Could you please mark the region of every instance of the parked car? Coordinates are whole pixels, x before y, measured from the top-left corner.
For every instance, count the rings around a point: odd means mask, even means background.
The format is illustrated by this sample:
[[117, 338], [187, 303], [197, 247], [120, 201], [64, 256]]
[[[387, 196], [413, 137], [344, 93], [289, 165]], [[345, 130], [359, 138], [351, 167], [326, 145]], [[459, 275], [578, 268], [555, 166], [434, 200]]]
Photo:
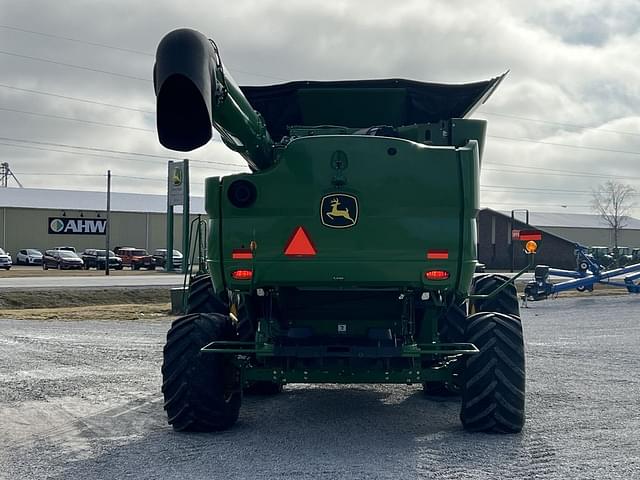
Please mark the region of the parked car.
[[83, 268], [83, 260], [74, 252], [66, 250], [46, 250], [43, 256], [42, 266], [45, 271], [49, 268], [66, 269], [79, 269]]
[[29, 249], [20, 249], [16, 255], [16, 264], [18, 265], [22, 264], [27, 265], [41, 265], [42, 263], [43, 253], [36, 249], [27, 248]]
[[12, 265], [12, 260], [10, 256], [9, 252], [5, 252], [1, 247], [0, 250], [0, 268], [3, 268], [9, 271]]
[[[87, 270], [91, 268], [102, 269], [106, 269], [106, 250], [102, 249], [87, 249], [82, 253], [81, 257], [84, 263], [84, 269]], [[116, 256], [114, 252], [110, 250], [109, 253], [109, 267], [118, 270], [123, 270], [123, 264], [122, 259], [118, 256]]]
[[[159, 266], [163, 268], [166, 268], [167, 249], [156, 249], [153, 254], [153, 258], [156, 266]], [[173, 268], [178, 269], [182, 267], [183, 256], [180, 251], [173, 249]]]
[[132, 247], [117, 247], [113, 250], [117, 256], [121, 257], [124, 266], [128, 266], [133, 270], [139, 270], [140, 268], [144, 268], [152, 270], [155, 270], [156, 266], [153, 257], [144, 249]]
[[74, 253], [77, 253], [75, 247], [71, 246], [61, 246], [59, 247], [55, 247], [51, 250], [59, 250], [70, 251]]

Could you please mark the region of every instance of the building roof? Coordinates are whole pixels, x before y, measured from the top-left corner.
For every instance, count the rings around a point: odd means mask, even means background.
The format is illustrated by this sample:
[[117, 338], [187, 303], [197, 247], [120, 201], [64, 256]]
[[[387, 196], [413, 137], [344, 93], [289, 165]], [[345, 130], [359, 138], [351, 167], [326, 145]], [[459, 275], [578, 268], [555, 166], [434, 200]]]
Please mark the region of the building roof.
[[[0, 188], [0, 207], [48, 209], [78, 211], [93, 211], [102, 212], [106, 211], [106, 192], [63, 190], [27, 188]], [[165, 213], [167, 209], [167, 195], [140, 194], [111, 192], [111, 211], [122, 212]], [[191, 214], [204, 214], [204, 197], [191, 197], [190, 210]], [[181, 207], [176, 207], [176, 211], [181, 211]]]
[[[612, 227], [598, 215], [594, 214], [551, 213], [547, 212], [529, 212], [529, 224], [538, 227], [553, 227], [576, 228], [608, 229]], [[640, 220], [629, 216], [625, 230], [640, 230]], [[518, 211], [515, 216], [516, 219], [524, 222], [526, 219], [525, 213]], [[509, 217], [511, 217], [511, 212], [503, 211], [497, 212]]]

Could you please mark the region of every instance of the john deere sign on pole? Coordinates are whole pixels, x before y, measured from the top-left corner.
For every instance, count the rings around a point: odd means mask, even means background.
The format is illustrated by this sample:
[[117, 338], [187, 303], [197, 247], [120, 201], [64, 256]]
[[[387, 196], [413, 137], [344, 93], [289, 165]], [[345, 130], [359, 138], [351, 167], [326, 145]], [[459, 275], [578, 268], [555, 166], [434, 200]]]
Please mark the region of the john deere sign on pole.
[[167, 213], [167, 238], [165, 266], [165, 271], [173, 271], [173, 258], [174, 216], [174, 205], [183, 205], [183, 253], [182, 272], [186, 274], [189, 255], [189, 179], [188, 159], [181, 162], [168, 161], [168, 168]]

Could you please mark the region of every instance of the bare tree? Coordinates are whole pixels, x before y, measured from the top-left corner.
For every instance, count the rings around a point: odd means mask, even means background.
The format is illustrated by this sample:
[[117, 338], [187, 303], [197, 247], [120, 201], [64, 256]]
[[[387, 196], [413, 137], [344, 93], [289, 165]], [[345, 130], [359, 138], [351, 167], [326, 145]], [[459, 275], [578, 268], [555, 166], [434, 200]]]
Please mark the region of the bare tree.
[[628, 219], [635, 204], [633, 197], [635, 193], [635, 189], [631, 186], [614, 180], [609, 180], [593, 191], [592, 203], [592, 207], [610, 227], [613, 234], [614, 246], [617, 252], [619, 234], [620, 230], [627, 226]]

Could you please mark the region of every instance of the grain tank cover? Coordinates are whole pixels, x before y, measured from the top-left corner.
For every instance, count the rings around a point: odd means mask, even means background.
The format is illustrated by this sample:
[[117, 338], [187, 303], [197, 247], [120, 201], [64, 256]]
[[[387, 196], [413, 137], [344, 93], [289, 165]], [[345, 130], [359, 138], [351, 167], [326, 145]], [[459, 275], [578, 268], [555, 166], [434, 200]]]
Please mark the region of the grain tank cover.
[[336, 125], [355, 128], [382, 125], [400, 126], [467, 117], [491, 95], [508, 72], [486, 81], [464, 84], [449, 84], [429, 83], [398, 79], [332, 81], [300, 81], [268, 86], [246, 86], [240, 88], [253, 107], [264, 117], [269, 134], [277, 141], [287, 134], [287, 127], [294, 125]]

